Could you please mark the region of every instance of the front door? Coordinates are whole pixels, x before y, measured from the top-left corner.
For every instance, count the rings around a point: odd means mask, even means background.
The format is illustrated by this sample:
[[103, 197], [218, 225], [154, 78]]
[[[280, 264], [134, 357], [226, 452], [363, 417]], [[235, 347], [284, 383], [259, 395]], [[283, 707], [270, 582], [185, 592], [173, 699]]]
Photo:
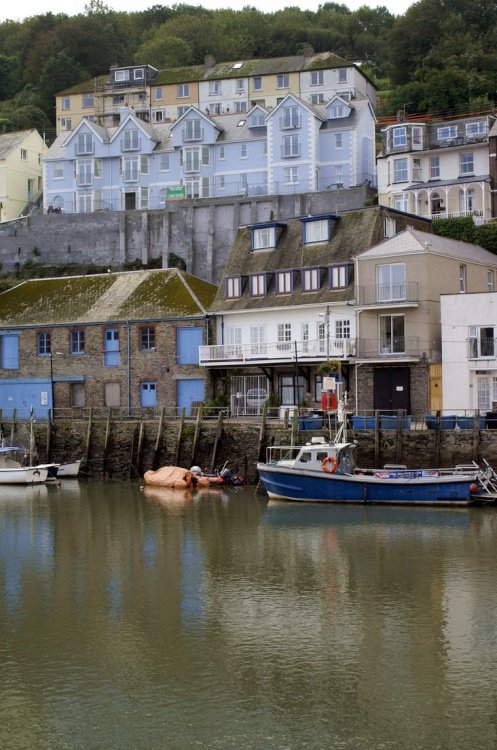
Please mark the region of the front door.
[[374, 406], [375, 410], [386, 411], [404, 409], [406, 413], [410, 413], [410, 372], [408, 367], [386, 367], [384, 368], [375, 368], [374, 373]]

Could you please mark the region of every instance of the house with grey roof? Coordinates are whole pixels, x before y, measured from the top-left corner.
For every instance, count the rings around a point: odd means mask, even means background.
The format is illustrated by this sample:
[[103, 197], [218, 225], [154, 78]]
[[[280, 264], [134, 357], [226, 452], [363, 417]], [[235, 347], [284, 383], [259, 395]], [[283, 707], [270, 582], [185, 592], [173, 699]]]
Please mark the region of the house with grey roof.
[[356, 276], [354, 256], [411, 225], [430, 230], [429, 223], [408, 215], [379, 207], [371, 207], [360, 210], [298, 217], [286, 221], [274, 220], [240, 227], [225, 269], [224, 276], [210, 310], [215, 317], [216, 342], [200, 347], [200, 363], [211, 371], [215, 391], [225, 388], [228, 380], [232, 413], [260, 411], [263, 401], [271, 395], [272, 403], [283, 407], [296, 406], [305, 403], [310, 407], [318, 407], [321, 402], [328, 361], [340, 362], [333, 386], [340, 394], [346, 390], [353, 399], [355, 392], [355, 367], [361, 342], [356, 309]]
[[[479, 246], [450, 239], [420, 230], [414, 223], [403, 231], [370, 247], [354, 257], [354, 291], [357, 337], [353, 371], [350, 375], [349, 386], [358, 410], [376, 410], [385, 411], [402, 409], [420, 419], [426, 411], [445, 408], [442, 377], [441, 295], [459, 295], [460, 305], [466, 308], [474, 294], [496, 289], [497, 256]], [[461, 392], [461, 409], [468, 402]], [[454, 409], [454, 389], [452, 385], [451, 394]]]
[[118, 127], [103, 127], [87, 119], [81, 120], [77, 127], [58, 136], [46, 155], [44, 163], [44, 209], [70, 213], [92, 212], [101, 210], [162, 209], [177, 198], [195, 198], [276, 195], [345, 189], [375, 182], [374, 113], [368, 98], [347, 101], [336, 95], [323, 105], [309, 104], [288, 93], [272, 111], [256, 105], [246, 114], [227, 114], [215, 117], [191, 106], [175, 122], [151, 125], [138, 117], [129, 109], [122, 108]]
[[0, 134], [0, 221], [7, 221], [28, 214], [41, 199], [42, 191], [42, 158], [47, 148], [43, 139], [36, 129], [31, 129]]
[[11, 416], [15, 410], [18, 418], [45, 417], [51, 409], [57, 414], [76, 413], [85, 407], [112, 407], [128, 414], [143, 408], [151, 409], [162, 406], [190, 413], [192, 402], [202, 401], [210, 395], [204, 369], [199, 367], [199, 346], [208, 340], [208, 310], [217, 289], [214, 285], [176, 269], [167, 269], [30, 280], [0, 294], [0, 408], [5, 416]]

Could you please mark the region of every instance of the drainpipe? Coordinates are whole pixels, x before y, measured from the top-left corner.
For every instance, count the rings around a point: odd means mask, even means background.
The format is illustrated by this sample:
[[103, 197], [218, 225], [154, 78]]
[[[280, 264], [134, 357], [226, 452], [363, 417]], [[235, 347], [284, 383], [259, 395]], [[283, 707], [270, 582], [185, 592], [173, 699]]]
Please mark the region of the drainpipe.
[[128, 396], [128, 416], [130, 416], [132, 403], [131, 398], [131, 363], [130, 340], [130, 326], [129, 321], [126, 321], [127, 331], [127, 374]]

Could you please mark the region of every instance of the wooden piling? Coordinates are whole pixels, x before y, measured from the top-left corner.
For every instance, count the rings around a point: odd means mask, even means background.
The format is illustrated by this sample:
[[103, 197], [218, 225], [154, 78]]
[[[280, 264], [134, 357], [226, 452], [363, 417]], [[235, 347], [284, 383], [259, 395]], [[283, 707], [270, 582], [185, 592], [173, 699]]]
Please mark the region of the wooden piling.
[[203, 408], [202, 404], [199, 404], [197, 412], [197, 416], [196, 420], [194, 437], [193, 440], [191, 460], [191, 464], [195, 463], [195, 458], [198, 442], [200, 436], [201, 424]]
[[378, 410], [375, 410], [375, 417], [374, 440], [374, 464], [376, 467], [380, 466], [380, 462], [381, 460], [380, 456], [381, 452], [380, 447], [380, 428], [379, 430], [380, 422], [380, 414]]
[[181, 446], [183, 429], [185, 418], [185, 407], [183, 407], [181, 411], [180, 416], [178, 432], [176, 447], [175, 458], [175, 465], [177, 466], [179, 465], [179, 461]]
[[103, 458], [103, 472], [105, 476], [107, 469], [107, 464], [111, 432], [111, 424], [112, 426], [111, 415], [112, 410], [109, 406], [107, 417], [105, 435], [104, 439]]
[[86, 466], [88, 463], [89, 454], [90, 450], [91, 439], [91, 435], [93, 416], [93, 410], [90, 406], [88, 418], [88, 423], [85, 444], [85, 449], [82, 463]]
[[224, 411], [220, 410], [218, 416], [217, 426], [212, 455], [211, 462], [210, 471], [213, 472], [215, 468], [217, 459], [217, 455], [220, 442], [222, 437], [223, 429], [223, 412]]
[[160, 447], [161, 440], [163, 432], [163, 426], [165, 413], [165, 409], [166, 408], [162, 407], [160, 413], [159, 422], [156, 437], [154, 449], [153, 463], [152, 466], [155, 471], [158, 467], [158, 458]]
[[257, 451], [257, 460], [259, 461], [263, 460], [262, 453], [263, 448], [265, 441], [266, 425], [267, 419], [268, 407], [267, 402], [264, 405], [262, 414], [260, 432], [259, 430], [259, 435]]

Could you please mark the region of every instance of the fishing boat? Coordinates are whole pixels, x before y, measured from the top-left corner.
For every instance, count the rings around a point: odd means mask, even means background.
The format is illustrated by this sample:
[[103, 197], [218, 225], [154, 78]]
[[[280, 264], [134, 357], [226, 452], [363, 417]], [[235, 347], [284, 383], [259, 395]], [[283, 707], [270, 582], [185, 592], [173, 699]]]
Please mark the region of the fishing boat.
[[49, 478], [77, 478], [79, 473], [80, 468], [81, 460], [77, 460], [77, 461], [65, 463], [55, 464], [51, 464], [49, 470]]
[[497, 475], [486, 461], [482, 468], [476, 463], [458, 465], [452, 468], [419, 468], [413, 469], [398, 465], [389, 465], [376, 469], [366, 469], [356, 466], [354, 455], [357, 443], [347, 441], [345, 412], [342, 407], [337, 414], [339, 427], [333, 440], [328, 442], [320, 436], [301, 446], [272, 446], [267, 449], [266, 461], [257, 463], [259, 477], [271, 499], [305, 502], [344, 503], [371, 503], [384, 504], [465, 506], [485, 500], [491, 502], [497, 500]]
[[23, 465], [22, 461], [26, 459], [28, 453], [25, 448], [18, 446], [9, 446], [4, 444], [0, 446], [0, 484], [38, 484], [43, 483], [47, 480], [48, 472], [48, 467], [41, 465], [33, 466], [27, 465]]

